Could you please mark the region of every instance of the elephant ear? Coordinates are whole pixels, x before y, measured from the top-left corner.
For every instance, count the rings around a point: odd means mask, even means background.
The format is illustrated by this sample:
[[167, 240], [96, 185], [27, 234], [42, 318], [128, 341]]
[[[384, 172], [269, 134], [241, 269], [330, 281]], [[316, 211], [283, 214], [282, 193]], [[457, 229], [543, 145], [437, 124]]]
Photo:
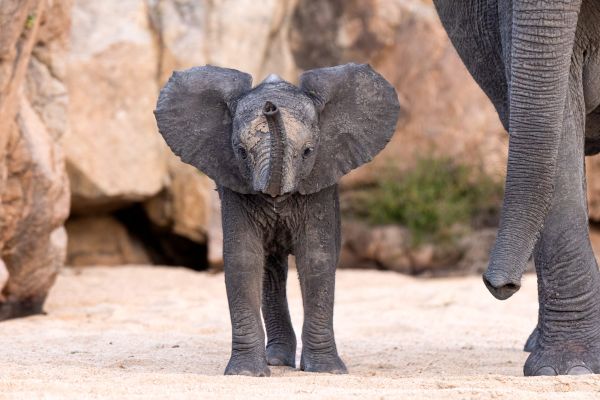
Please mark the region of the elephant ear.
[[393, 86], [367, 64], [358, 65], [353, 63], [340, 66], [310, 70], [300, 76], [300, 88], [311, 97], [320, 111], [319, 118], [320, 137], [314, 166], [311, 173], [300, 184], [299, 191], [304, 194], [313, 193], [336, 183], [343, 175], [369, 161], [383, 149], [394, 133], [400, 109], [398, 98]]
[[252, 77], [248, 74], [235, 70], [203, 65], [179, 72], [174, 72], [160, 93], [155, 113], [159, 131], [173, 152], [180, 157], [183, 162], [193, 165], [215, 181], [219, 185], [225, 186], [240, 193], [249, 193], [251, 189], [242, 175], [232, 147], [232, 109], [235, 105], [236, 100], [251, 89]]

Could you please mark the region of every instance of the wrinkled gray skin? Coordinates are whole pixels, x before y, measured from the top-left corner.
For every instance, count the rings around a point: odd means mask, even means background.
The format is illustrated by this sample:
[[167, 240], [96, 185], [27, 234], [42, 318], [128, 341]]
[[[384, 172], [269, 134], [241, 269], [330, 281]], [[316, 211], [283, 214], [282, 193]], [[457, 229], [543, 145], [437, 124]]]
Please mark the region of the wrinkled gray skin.
[[591, 155], [600, 152], [600, 0], [461, 0], [434, 0], [443, 24], [460, 56], [472, 75], [494, 104], [504, 126], [509, 132], [509, 152], [505, 195], [499, 231], [484, 278], [485, 284], [495, 297], [504, 300], [517, 291], [527, 261], [533, 254], [538, 278], [539, 304], [538, 326], [525, 346], [531, 353], [524, 367], [524, 375], [542, 375], [600, 373], [600, 275], [589, 241], [585, 184], [584, 154]]
[[[232, 355], [224, 373], [268, 377], [270, 365], [295, 366], [296, 338], [291, 324], [286, 297], [287, 260], [289, 254], [295, 254], [303, 298], [304, 312], [302, 339], [301, 369], [314, 372], [347, 373], [346, 367], [338, 355], [334, 338], [333, 317], [335, 272], [340, 248], [340, 223], [337, 182], [342, 175], [370, 160], [386, 145], [394, 131], [400, 108], [394, 88], [367, 65], [348, 65], [307, 71], [301, 76], [299, 88], [272, 75], [254, 89], [249, 75], [235, 70], [206, 66], [175, 73], [161, 92], [155, 113], [160, 131], [171, 148], [183, 161], [195, 166], [216, 181], [222, 202], [225, 277], [232, 327]], [[261, 301], [267, 336], [266, 350], [261, 318]]]

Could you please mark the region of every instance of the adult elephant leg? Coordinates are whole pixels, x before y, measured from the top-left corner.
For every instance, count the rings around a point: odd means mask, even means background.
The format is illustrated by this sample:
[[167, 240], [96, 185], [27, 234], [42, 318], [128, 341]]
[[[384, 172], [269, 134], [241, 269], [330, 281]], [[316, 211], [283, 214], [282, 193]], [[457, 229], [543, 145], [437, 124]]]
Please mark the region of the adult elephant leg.
[[527, 360], [524, 369], [525, 375], [543, 375], [600, 373], [600, 275], [589, 239], [585, 184], [584, 153], [584, 114], [583, 97], [580, 90], [578, 95], [572, 94], [567, 102], [561, 142], [559, 148], [553, 200], [539, 240], [534, 250], [534, 256], [538, 281], [539, 313], [539, 333], [536, 346]]
[[[540, 332], [541, 310], [542, 309], [538, 308], [538, 322], [536, 326], [526, 341], [523, 351], [527, 352], [532, 352], [537, 348]], [[538, 280], [538, 294], [541, 290], [540, 285], [541, 281]]]
[[221, 194], [223, 217], [223, 226], [224, 240], [223, 247], [225, 282], [230, 311], [232, 330], [232, 346], [231, 357], [225, 371], [227, 375], [270, 376], [270, 371], [266, 363], [265, 344], [265, 337], [262, 325], [260, 305], [262, 277], [264, 266], [264, 254], [262, 240], [255, 224], [250, 220], [255, 216], [249, 214], [247, 208], [242, 205], [243, 201], [242, 196], [225, 188], [221, 188]]
[[269, 365], [295, 367], [296, 339], [289, 313], [286, 292], [286, 285], [288, 268], [287, 259], [287, 254], [283, 252], [277, 252], [266, 257], [264, 278], [263, 283], [263, 291], [262, 308], [267, 334], [267, 344], [266, 349], [267, 361]]
[[331, 187], [309, 196], [305, 228], [297, 237], [295, 252], [304, 306], [304, 321], [302, 331], [301, 369], [310, 372], [323, 372], [341, 374], [347, 373], [346, 366], [338, 355], [333, 326], [333, 316], [335, 281], [335, 272], [338, 260], [340, 245], [340, 225], [337, 187]]

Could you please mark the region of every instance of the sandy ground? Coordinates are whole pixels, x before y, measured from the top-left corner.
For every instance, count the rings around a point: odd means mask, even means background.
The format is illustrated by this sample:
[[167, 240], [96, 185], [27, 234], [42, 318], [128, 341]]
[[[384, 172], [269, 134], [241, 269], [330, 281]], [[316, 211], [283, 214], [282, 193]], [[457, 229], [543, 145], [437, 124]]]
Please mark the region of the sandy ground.
[[[520, 349], [535, 323], [536, 309], [535, 277], [525, 277], [522, 291], [506, 302], [499, 302], [487, 293], [479, 277], [427, 280], [419, 280], [392, 273], [368, 271], [340, 271], [338, 275], [335, 324], [339, 350], [350, 371], [350, 375], [338, 376], [306, 373], [289, 368], [273, 367], [271, 378], [222, 377], [230, 349], [230, 328], [222, 273], [213, 275], [172, 268], [142, 267], [98, 268], [79, 270], [67, 269], [62, 273], [47, 302], [47, 315], [0, 323], [0, 399], [68, 398], [161, 399], [168, 398], [221, 399], [345, 398], [456, 399], [600, 399], [600, 376], [523, 378], [521, 369], [527, 355]], [[292, 317], [297, 333], [302, 321], [301, 302], [297, 280], [292, 273], [289, 285]]]

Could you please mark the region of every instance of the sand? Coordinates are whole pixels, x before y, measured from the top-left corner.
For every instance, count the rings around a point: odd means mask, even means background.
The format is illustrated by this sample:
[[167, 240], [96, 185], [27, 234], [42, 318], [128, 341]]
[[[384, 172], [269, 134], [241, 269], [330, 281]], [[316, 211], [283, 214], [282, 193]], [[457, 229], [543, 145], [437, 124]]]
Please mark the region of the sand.
[[[496, 301], [485, 289], [479, 277], [421, 280], [387, 272], [346, 270], [338, 272], [335, 323], [338, 348], [350, 371], [350, 375], [340, 376], [305, 373], [291, 368], [273, 367], [271, 378], [226, 377], [221, 376], [230, 352], [230, 327], [222, 274], [198, 273], [183, 269], [139, 266], [63, 270], [47, 302], [47, 314], [0, 323], [0, 399], [88, 399], [103, 398], [126, 399], [255, 399], [316, 398], [405, 399], [600, 399], [600, 376], [524, 378], [521, 369], [527, 355], [520, 349], [535, 323], [537, 309], [535, 277], [525, 276], [522, 290], [506, 302]], [[301, 301], [297, 280], [292, 273], [289, 285], [292, 318], [298, 334], [302, 321]]]

